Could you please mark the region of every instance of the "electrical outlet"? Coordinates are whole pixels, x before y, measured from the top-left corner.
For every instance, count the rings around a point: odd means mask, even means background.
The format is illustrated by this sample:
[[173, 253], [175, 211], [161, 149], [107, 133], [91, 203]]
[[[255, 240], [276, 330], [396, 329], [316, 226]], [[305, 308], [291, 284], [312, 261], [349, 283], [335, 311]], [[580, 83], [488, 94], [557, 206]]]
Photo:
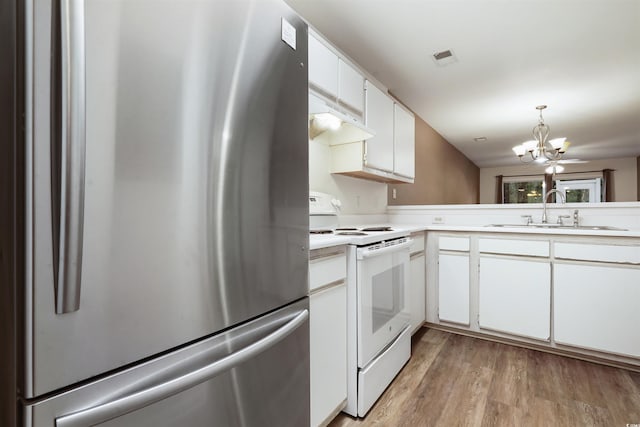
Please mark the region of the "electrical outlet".
[[437, 216], [439, 217], [434, 217], [432, 223], [435, 224], [442, 224], [444, 223], [444, 219], [445, 218]]
[[396, 188], [393, 188], [392, 191], [392, 198], [395, 199], [397, 198], [397, 192]]

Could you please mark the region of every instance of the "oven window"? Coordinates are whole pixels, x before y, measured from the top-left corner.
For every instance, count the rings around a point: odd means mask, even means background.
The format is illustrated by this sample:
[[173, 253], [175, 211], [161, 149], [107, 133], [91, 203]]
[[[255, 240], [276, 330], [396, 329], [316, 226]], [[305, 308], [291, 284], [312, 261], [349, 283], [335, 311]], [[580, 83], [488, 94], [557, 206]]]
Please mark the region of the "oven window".
[[394, 266], [391, 270], [387, 270], [372, 277], [372, 333], [374, 334], [390, 320], [404, 310], [404, 264]]

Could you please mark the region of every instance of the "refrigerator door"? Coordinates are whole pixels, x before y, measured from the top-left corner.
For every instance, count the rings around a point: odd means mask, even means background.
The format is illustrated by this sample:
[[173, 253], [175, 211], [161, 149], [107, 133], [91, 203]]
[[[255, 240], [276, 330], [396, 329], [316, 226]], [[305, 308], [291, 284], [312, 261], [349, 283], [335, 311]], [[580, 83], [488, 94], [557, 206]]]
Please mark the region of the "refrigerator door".
[[297, 303], [231, 330], [125, 371], [79, 387], [73, 390], [25, 407], [24, 412], [27, 427], [83, 427], [93, 425], [114, 427], [237, 426], [309, 426], [309, 352], [308, 298]]
[[307, 90], [307, 26], [281, 1], [160, 0], [37, 0], [27, 10], [28, 187], [26, 317], [24, 398], [32, 398], [95, 376], [198, 339], [284, 305], [307, 295], [308, 199]]

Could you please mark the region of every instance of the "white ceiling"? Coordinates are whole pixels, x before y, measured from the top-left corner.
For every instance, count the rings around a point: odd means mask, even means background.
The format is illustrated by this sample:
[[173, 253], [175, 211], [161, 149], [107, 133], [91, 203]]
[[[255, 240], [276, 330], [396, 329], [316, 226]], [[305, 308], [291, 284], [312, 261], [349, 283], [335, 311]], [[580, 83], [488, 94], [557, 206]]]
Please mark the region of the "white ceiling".
[[[379, 81], [445, 138], [481, 168], [520, 163], [510, 148], [531, 138], [531, 131], [538, 119], [537, 105], [548, 104], [543, 117], [551, 129], [550, 138], [565, 136], [572, 144], [565, 158], [594, 159], [640, 156], [640, 0], [285, 0], [308, 22]], [[435, 65], [432, 54], [448, 49], [454, 52], [458, 62], [443, 67]], [[487, 137], [487, 142], [474, 142], [473, 137]]]

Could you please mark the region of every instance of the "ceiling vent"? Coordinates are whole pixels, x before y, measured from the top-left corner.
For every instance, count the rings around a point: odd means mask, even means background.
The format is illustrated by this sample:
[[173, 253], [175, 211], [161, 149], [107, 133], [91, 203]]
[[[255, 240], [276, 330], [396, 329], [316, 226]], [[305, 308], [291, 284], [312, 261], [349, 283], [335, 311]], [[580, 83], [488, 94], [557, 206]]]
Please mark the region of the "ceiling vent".
[[442, 67], [449, 65], [458, 61], [453, 51], [449, 50], [445, 50], [433, 54], [432, 57], [437, 66]]

